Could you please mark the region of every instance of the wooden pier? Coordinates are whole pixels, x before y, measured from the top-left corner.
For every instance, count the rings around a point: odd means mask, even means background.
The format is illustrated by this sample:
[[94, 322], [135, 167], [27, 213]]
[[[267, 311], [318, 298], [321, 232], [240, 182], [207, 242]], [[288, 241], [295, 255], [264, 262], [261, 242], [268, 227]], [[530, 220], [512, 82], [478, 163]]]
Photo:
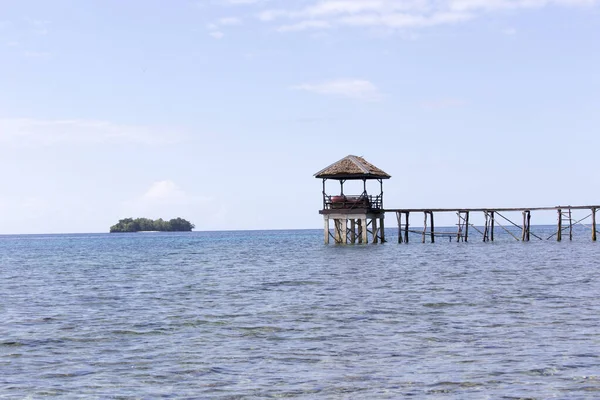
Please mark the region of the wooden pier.
[[[591, 231], [591, 241], [597, 241], [597, 234], [596, 213], [600, 209], [600, 205], [576, 206], [567, 206], [520, 208], [476, 208], [454, 209], [384, 209], [383, 213], [395, 213], [398, 224], [398, 243], [409, 243], [409, 234], [420, 234], [422, 243], [425, 243], [429, 237], [429, 242], [434, 243], [437, 236], [451, 239], [455, 237], [457, 242], [469, 242], [470, 232], [476, 232], [478, 237], [485, 242], [493, 242], [495, 238], [495, 233], [499, 228], [517, 241], [528, 242], [532, 237], [538, 240], [552, 240], [563, 241], [563, 234], [569, 240], [573, 240], [573, 228], [577, 225], [585, 227]], [[557, 224], [556, 231], [548, 237], [543, 237], [532, 232], [531, 228], [532, 212], [542, 212], [540, 211], [555, 212], [557, 216]], [[457, 228], [455, 232], [435, 230], [434, 215], [438, 213], [453, 213], [457, 215]], [[423, 227], [418, 229], [411, 229], [410, 215], [423, 215]], [[478, 213], [484, 217], [483, 226], [477, 226], [472, 223], [472, 215]], [[521, 213], [523, 219], [519, 223], [512, 220], [505, 215], [510, 212], [516, 212]], [[572, 212], [577, 210], [589, 211], [588, 216], [574, 220]], [[514, 228], [518, 228], [520, 235], [516, 234]]]
[[[383, 180], [391, 178], [389, 174], [378, 168], [361, 157], [349, 155], [315, 174], [315, 177], [323, 180], [323, 209], [318, 212], [324, 217], [324, 240], [327, 245], [332, 237], [336, 244], [349, 244], [386, 243], [384, 223], [385, 215], [394, 213], [398, 224], [398, 243], [409, 243], [410, 234], [419, 236], [422, 243], [435, 243], [436, 238], [442, 237], [459, 242], [468, 242], [474, 234], [485, 242], [495, 242], [496, 233], [500, 230], [509, 235], [517, 241], [528, 242], [533, 238], [537, 240], [573, 240], [573, 226], [583, 226], [591, 231], [591, 238], [594, 243], [597, 239], [596, 213], [600, 209], [600, 205], [515, 208], [472, 208], [450, 209], [444, 208], [412, 209], [385, 209], [383, 205]], [[532, 212], [555, 212], [557, 217], [556, 231], [547, 237], [531, 232]], [[435, 215], [440, 213], [455, 213], [457, 217], [456, 231], [435, 230]], [[362, 184], [357, 190], [363, 190], [361, 194], [348, 195], [344, 193], [344, 185], [347, 181]], [[339, 182], [340, 194], [332, 195], [327, 193], [326, 184], [329, 179]], [[423, 218], [423, 226], [416, 228], [411, 227], [411, 217], [418, 215]], [[368, 194], [367, 182], [377, 182], [378, 195]], [[575, 219], [572, 211], [589, 211], [586, 217]], [[483, 216], [483, 226], [474, 224], [473, 215]], [[507, 213], [520, 213], [519, 221], [514, 221], [507, 217]], [[333, 234], [329, 226], [333, 220]]]

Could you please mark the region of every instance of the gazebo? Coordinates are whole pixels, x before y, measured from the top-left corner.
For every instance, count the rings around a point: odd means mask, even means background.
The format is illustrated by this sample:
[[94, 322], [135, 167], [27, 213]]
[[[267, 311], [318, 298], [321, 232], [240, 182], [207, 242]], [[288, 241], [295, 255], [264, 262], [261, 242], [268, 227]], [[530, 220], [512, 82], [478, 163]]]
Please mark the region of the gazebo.
[[[374, 243], [385, 242], [384, 225], [383, 192], [383, 180], [392, 177], [360, 156], [349, 155], [323, 169], [315, 174], [316, 178], [323, 180], [323, 209], [318, 212], [324, 216], [325, 228], [325, 243], [329, 243], [331, 233], [329, 227], [329, 220], [334, 220], [334, 238], [336, 243], [366, 243], [370, 240]], [[344, 194], [344, 183], [350, 181], [363, 181], [361, 194]], [[326, 180], [335, 180], [339, 182], [340, 194], [328, 194], [326, 190]], [[375, 180], [379, 182], [379, 194], [372, 195], [367, 192], [367, 180]]]

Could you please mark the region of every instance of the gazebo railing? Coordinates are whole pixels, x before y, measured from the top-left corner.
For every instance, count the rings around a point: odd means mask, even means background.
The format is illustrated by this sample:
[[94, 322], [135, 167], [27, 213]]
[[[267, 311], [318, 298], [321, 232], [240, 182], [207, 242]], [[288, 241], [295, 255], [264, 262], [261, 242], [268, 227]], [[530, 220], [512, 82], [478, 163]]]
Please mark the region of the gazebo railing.
[[364, 194], [360, 195], [330, 195], [324, 194], [324, 209], [328, 210], [333, 209], [342, 209], [346, 210], [351, 209], [374, 209], [378, 210], [383, 209], [383, 195], [368, 195]]

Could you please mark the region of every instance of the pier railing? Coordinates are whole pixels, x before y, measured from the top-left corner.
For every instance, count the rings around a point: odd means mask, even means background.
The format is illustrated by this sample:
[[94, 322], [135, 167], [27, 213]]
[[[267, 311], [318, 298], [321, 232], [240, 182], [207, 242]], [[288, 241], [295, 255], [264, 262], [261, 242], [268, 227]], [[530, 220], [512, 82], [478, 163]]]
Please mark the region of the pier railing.
[[361, 209], [376, 210], [381, 210], [383, 207], [383, 200], [381, 195], [364, 195], [366, 194], [358, 195], [328, 195], [324, 194], [324, 210], [334, 210], [338, 209], [343, 210]]

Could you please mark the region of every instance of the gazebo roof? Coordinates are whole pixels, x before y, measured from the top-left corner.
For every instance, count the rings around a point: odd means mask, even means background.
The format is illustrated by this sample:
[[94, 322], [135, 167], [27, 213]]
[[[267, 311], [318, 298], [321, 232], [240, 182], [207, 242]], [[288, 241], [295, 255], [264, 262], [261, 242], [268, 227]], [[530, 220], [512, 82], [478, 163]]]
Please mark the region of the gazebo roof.
[[367, 161], [364, 158], [352, 155], [349, 155], [334, 163], [315, 174], [315, 178], [330, 179], [389, 179], [391, 176]]

